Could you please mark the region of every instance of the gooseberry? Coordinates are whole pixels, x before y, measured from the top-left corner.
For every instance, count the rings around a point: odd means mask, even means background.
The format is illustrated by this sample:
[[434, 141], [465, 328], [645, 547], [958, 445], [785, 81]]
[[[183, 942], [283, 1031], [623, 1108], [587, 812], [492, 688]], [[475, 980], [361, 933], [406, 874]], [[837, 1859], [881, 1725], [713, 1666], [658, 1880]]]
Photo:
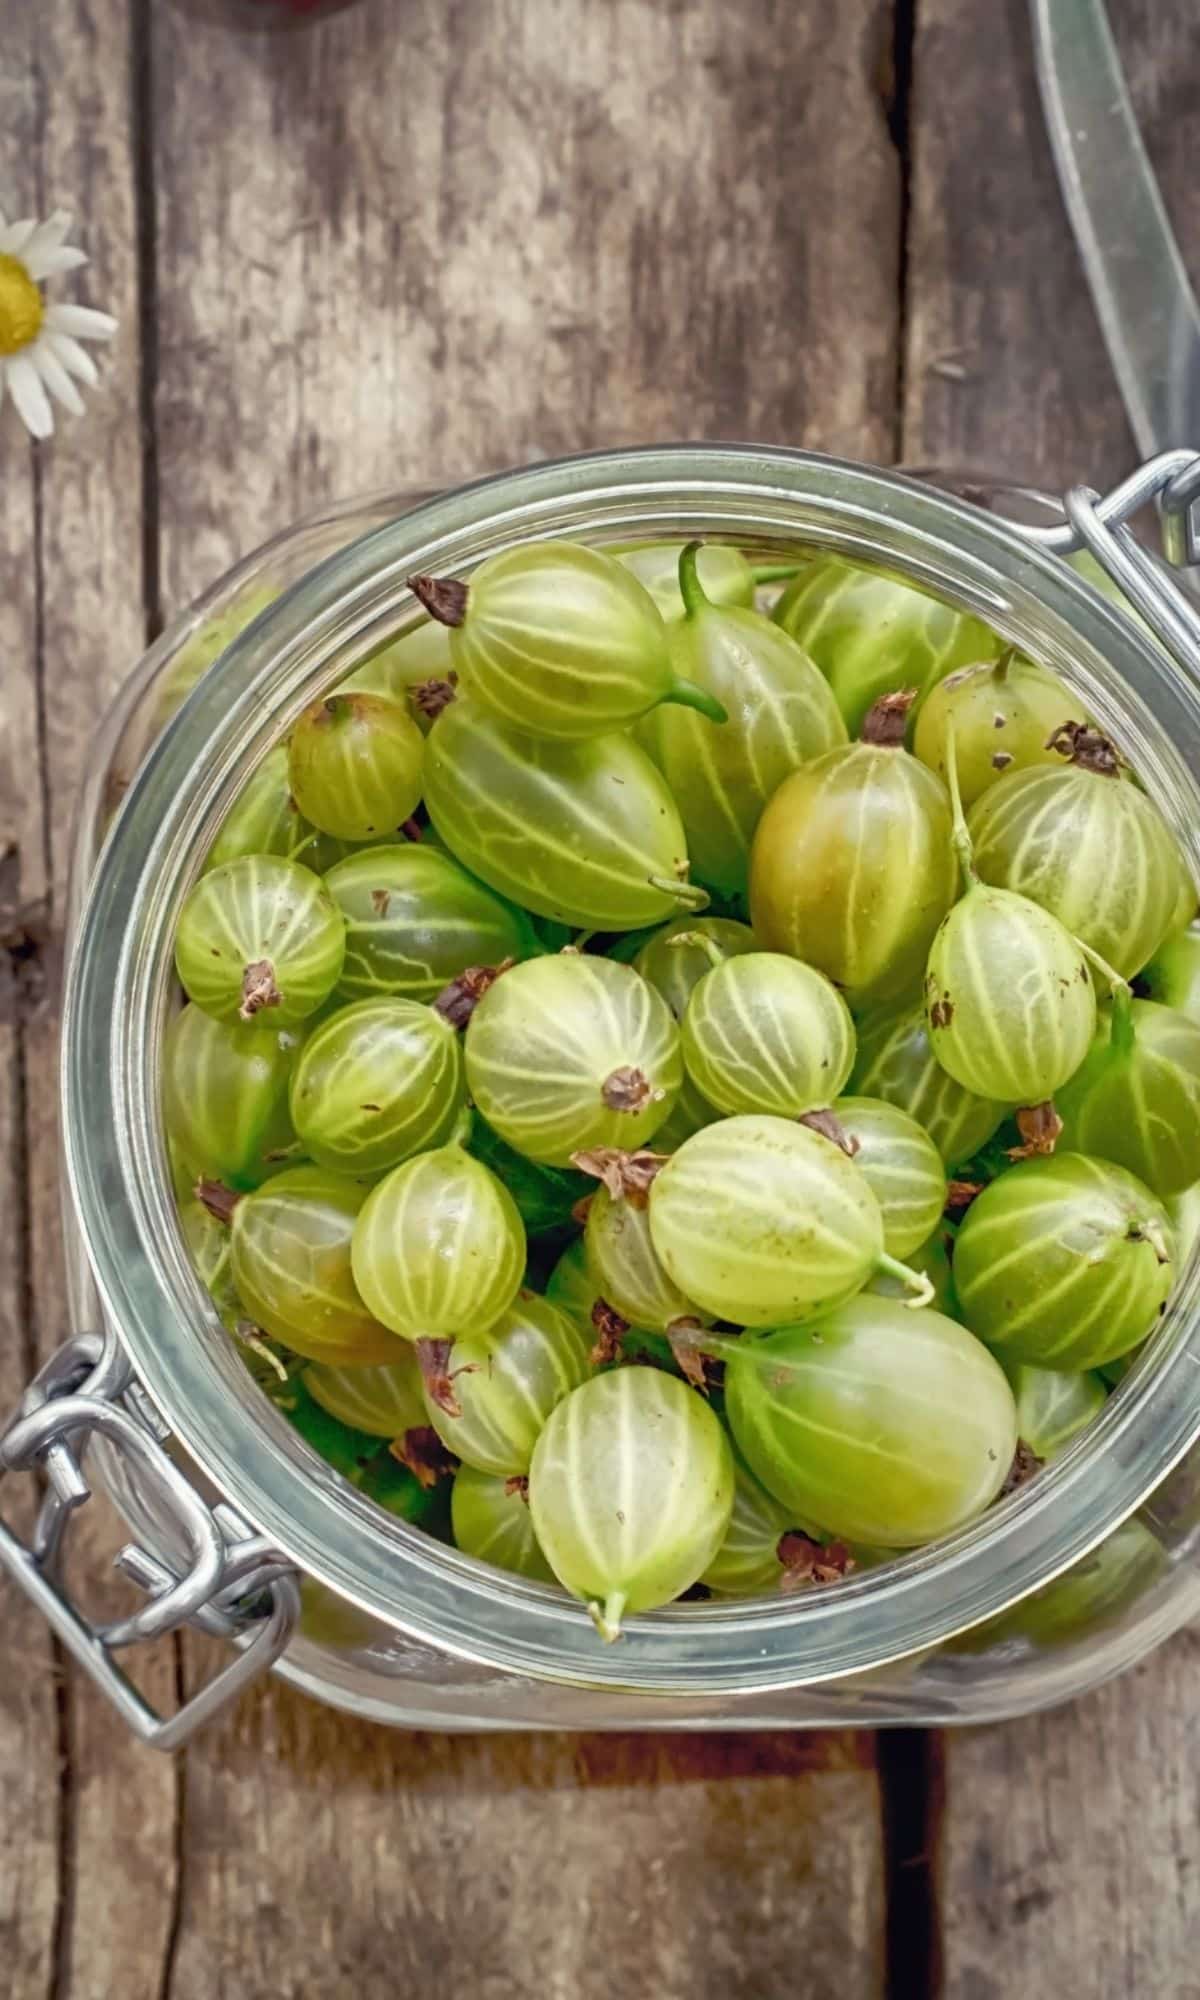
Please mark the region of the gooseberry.
[[[612, 1192], [604, 1185], [598, 1187], [589, 1204], [585, 1229], [586, 1267], [594, 1295], [602, 1298], [633, 1326], [664, 1334], [678, 1320], [701, 1323], [706, 1317], [671, 1279], [653, 1247], [645, 1192]], [[619, 1167], [615, 1184], [620, 1187]]]
[[325, 1363], [310, 1363], [301, 1377], [309, 1395], [337, 1420], [373, 1437], [394, 1440], [427, 1424], [420, 1371], [413, 1347], [397, 1339], [393, 1342], [389, 1361], [375, 1366], [341, 1366]]
[[1005, 1117], [1005, 1106], [966, 1089], [940, 1065], [934, 1054], [923, 1000], [896, 1010], [879, 1007], [856, 1022], [857, 1054], [849, 1085], [854, 1092], [893, 1103], [925, 1130], [947, 1165], [953, 1166], [970, 1158], [991, 1138]]
[[[626, 549], [612, 551], [617, 561], [634, 575], [651, 596], [666, 623], [676, 622], [686, 615], [679, 581], [680, 559], [686, 545], [680, 542], [647, 543]], [[700, 546], [697, 565], [700, 583], [708, 599], [715, 604], [753, 606], [757, 574], [740, 550], [725, 544], [706, 542]]]
[[194, 1004], [185, 1007], [168, 1028], [164, 1041], [162, 1079], [164, 1120], [168, 1135], [185, 1166], [189, 1185], [200, 1174], [242, 1191], [259, 1185], [295, 1155], [297, 1142], [288, 1107], [289, 1084], [303, 1037], [295, 1031], [254, 1023], [218, 1021]]
[[1081, 712], [1076, 698], [1050, 673], [1006, 648], [996, 660], [958, 669], [934, 686], [921, 708], [913, 733], [914, 754], [942, 777], [946, 776], [945, 746], [948, 728], [954, 729], [958, 780], [964, 808], [968, 808], [1006, 773], [1041, 765], [1062, 766], [1062, 754], [1054, 745], [1062, 728]]
[[1125, 1166], [1160, 1198], [1181, 1193], [1196, 1180], [1200, 1157], [1200, 1025], [1175, 1008], [1131, 998], [1127, 987], [1116, 987], [1111, 1008], [1085, 1063], [1067, 1088], [1058, 1107], [1065, 1123], [1059, 1150], [1077, 1151]]
[[653, 932], [640, 946], [631, 960], [635, 969], [660, 993], [677, 1021], [682, 1021], [694, 986], [714, 965], [709, 945], [715, 945], [725, 959], [757, 949], [753, 931], [746, 925], [734, 920], [705, 915], [700, 917], [680, 916]]
[[451, 1521], [456, 1546], [467, 1556], [534, 1581], [552, 1583], [557, 1580], [538, 1543], [527, 1496], [526, 1480], [490, 1475], [464, 1464], [456, 1475], [451, 1495]]
[[232, 1269], [237, 1292], [249, 1317], [287, 1347], [309, 1359], [344, 1365], [371, 1365], [395, 1359], [397, 1343], [378, 1320], [356, 1286], [351, 1266], [351, 1240], [367, 1191], [346, 1176], [306, 1163], [290, 1169], [237, 1202], [232, 1214]]
[[460, 1040], [455, 1030], [435, 1009], [411, 1000], [383, 996], [340, 1008], [311, 1033], [295, 1066], [290, 1089], [291, 1116], [304, 1151], [319, 1163], [358, 1176], [378, 1175], [417, 1153], [443, 1145], [464, 1113], [465, 1079]]
[[183, 906], [176, 931], [175, 964], [181, 982], [190, 999], [220, 1021], [248, 1021], [268, 1009], [273, 1027], [288, 1027], [304, 1019], [325, 1002], [340, 977], [345, 948], [345, 923], [321, 880], [305, 867], [280, 855], [247, 855], [212, 869], [195, 884]]
[[329, 870], [324, 883], [346, 922], [346, 952], [337, 990], [344, 999], [363, 999], [386, 994], [427, 1002], [470, 966], [493, 966], [533, 955], [539, 948], [529, 918], [469, 875], [452, 856], [423, 842], [371, 847], [350, 855]]
[[847, 1005], [830, 981], [810, 966], [777, 953], [750, 952], [722, 961], [713, 945], [716, 961], [692, 992], [680, 1033], [686, 1071], [705, 1099], [724, 1113], [769, 1113], [796, 1117], [837, 1097], [849, 1077], [855, 1054], [854, 1028]]
[[786, 1572], [779, 1553], [782, 1539], [796, 1524], [788, 1509], [775, 1499], [735, 1456], [735, 1485], [731, 1515], [723, 1542], [699, 1580], [720, 1596], [748, 1597], [778, 1592]]
[[298, 719], [290, 739], [288, 770], [292, 793], [305, 817], [324, 832], [344, 841], [379, 840], [409, 819], [421, 797], [424, 740], [411, 715], [397, 701], [358, 689], [338, 691], [312, 704]]
[[941, 1157], [930, 1138], [909, 1114], [883, 1100], [866, 1096], [840, 1097], [832, 1107], [837, 1129], [853, 1150], [853, 1161], [876, 1197], [882, 1214], [885, 1249], [896, 1258], [909, 1258], [939, 1229], [948, 1186]]
[[1005, 1368], [1016, 1403], [1018, 1435], [1043, 1463], [1059, 1455], [1076, 1436], [1093, 1422], [1105, 1405], [1107, 1393], [1103, 1379], [1096, 1373], [1058, 1370], [1010, 1363]]
[[556, 1405], [590, 1375], [590, 1342], [576, 1321], [548, 1299], [523, 1290], [509, 1309], [482, 1334], [457, 1340], [453, 1359], [456, 1412], [448, 1412], [433, 1396], [427, 1395], [428, 1420], [455, 1456], [480, 1471], [506, 1477], [526, 1474], [537, 1438]]

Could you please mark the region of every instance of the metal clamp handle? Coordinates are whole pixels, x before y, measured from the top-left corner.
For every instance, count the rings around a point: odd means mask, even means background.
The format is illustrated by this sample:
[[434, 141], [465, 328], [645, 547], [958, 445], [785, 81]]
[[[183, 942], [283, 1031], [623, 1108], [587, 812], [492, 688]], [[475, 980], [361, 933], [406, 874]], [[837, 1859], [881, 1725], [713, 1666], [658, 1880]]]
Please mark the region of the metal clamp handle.
[[[298, 1572], [226, 1505], [209, 1508], [148, 1425], [131, 1372], [115, 1342], [84, 1333], [69, 1342], [51, 1358], [26, 1392], [14, 1417], [0, 1432], [0, 1480], [17, 1471], [43, 1471], [47, 1486], [32, 1535], [27, 1543], [0, 1517], [0, 1565], [40, 1609], [67, 1650], [88, 1672], [139, 1738], [152, 1748], [173, 1751], [276, 1662], [289, 1642], [300, 1612]], [[125, 1548], [115, 1560], [123, 1573], [148, 1593], [149, 1602], [129, 1617], [96, 1626], [71, 1603], [58, 1573], [69, 1518], [91, 1495], [79, 1458], [92, 1435], [101, 1436], [133, 1469], [189, 1553], [180, 1573], [136, 1543]], [[236, 1658], [171, 1717], [159, 1716], [113, 1657], [119, 1649], [177, 1630], [186, 1623], [245, 1643]]]
[[1088, 487], [1075, 487], [1064, 497], [1066, 523], [1048, 527], [1026, 526], [1022, 532], [1039, 545], [1062, 556], [1086, 548], [1134, 606], [1173, 658], [1191, 674], [1200, 670], [1200, 608], [1175, 584], [1167, 568], [1137, 541], [1127, 523], [1145, 506], [1155, 500], [1159, 510], [1163, 554], [1169, 566], [1182, 570], [1200, 562], [1200, 528], [1194, 514], [1200, 494], [1200, 453], [1181, 448], [1156, 455], [1105, 496]]

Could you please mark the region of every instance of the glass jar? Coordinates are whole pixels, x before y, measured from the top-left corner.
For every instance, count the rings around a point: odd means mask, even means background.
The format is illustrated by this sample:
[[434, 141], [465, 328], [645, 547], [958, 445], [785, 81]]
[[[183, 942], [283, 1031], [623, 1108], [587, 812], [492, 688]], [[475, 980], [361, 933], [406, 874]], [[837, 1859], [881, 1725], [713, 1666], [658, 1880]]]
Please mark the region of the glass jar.
[[[1036, 1480], [951, 1539], [819, 1592], [768, 1601], [684, 1604], [632, 1621], [618, 1646], [601, 1646], [582, 1606], [549, 1589], [489, 1570], [376, 1510], [311, 1452], [251, 1381], [189, 1265], [176, 1227], [157, 1104], [161, 1038], [170, 1007], [172, 938], [178, 909], [220, 820], [253, 766], [315, 694], [415, 622], [407, 575], [466, 573], [484, 557], [521, 539], [555, 534], [601, 543], [707, 534], [766, 551], [827, 550], [888, 569], [980, 617], [1073, 685], [1148, 783], [1200, 876], [1200, 678], [1045, 545], [1053, 510], [1032, 495], [1036, 533], [906, 477], [791, 451], [745, 447], [683, 446], [577, 458], [496, 477], [440, 497], [384, 496], [301, 524], [234, 571], [154, 646], [106, 721], [81, 807], [71, 913], [74, 935], [64, 1031], [63, 1114], [76, 1329], [106, 1323], [138, 1377], [137, 1406], [208, 1497], [228, 1503], [303, 1578], [301, 1620], [276, 1670], [322, 1699], [392, 1723], [469, 1727], [803, 1726], [991, 1720], [1048, 1705], [1115, 1675], [1200, 1610], [1199, 1273], [1192, 1258], [1158, 1334], [1091, 1429]], [[168, 1581], [179, 1570], [175, 1539], [136, 1463], [97, 1438], [95, 1466]]]

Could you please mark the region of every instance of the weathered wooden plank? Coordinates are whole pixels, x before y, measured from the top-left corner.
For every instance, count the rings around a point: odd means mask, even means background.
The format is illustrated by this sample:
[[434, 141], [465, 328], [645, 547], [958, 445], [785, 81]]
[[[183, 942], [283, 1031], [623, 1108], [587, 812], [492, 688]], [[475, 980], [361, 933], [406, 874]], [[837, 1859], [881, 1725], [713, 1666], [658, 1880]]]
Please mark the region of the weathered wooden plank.
[[[1043, 482], [1057, 491], [1080, 477], [1099, 485], [1129, 469], [1135, 458], [1060, 200], [1037, 103], [1023, 8], [959, 8], [950, 0], [924, 0], [917, 18], [904, 455], [912, 462], [962, 464]], [[1132, 1994], [1195, 1996], [1198, 1931], [1194, 1878], [1200, 1857], [1195, 1788], [1195, 1637], [1183, 1637], [1124, 1680], [1070, 1708], [1002, 1727], [945, 1737], [945, 1794], [939, 1841], [943, 1990], [957, 2000], [991, 2000], [1022, 1991], [1084, 1992], [1101, 2000]], [[1113, 12], [1169, 202], [1193, 269], [1200, 267], [1200, 213], [1192, 172], [1200, 129], [1191, 81], [1200, 52], [1192, 9], [1142, 0]]]
[[170, 2000], [338, 2000], [349, 1991], [412, 1990], [434, 1977], [439, 1989], [494, 2000], [535, 1993], [547, 2000], [605, 2000], [622, 1991], [667, 2000], [779, 2000], [800, 1990], [815, 2000], [880, 1992], [882, 1911], [874, 1827], [863, 1803], [873, 1790], [870, 1739], [771, 1736], [458, 1738], [385, 1732], [345, 1721], [275, 1688], [248, 1702], [228, 1727], [190, 1752], [184, 1858], [187, 1893]]
[[[493, 466], [624, 439], [753, 434], [888, 457], [894, 442], [899, 176], [877, 83], [891, 33], [891, 8], [642, 0], [391, 6], [373, 0], [307, 38], [240, 43], [155, 12], [158, 344], [163, 577], [176, 602], [289, 517], [333, 493], [462, 477]], [[867, 1738], [617, 1742], [392, 1736], [354, 1726], [271, 1687], [189, 1751], [182, 1842], [185, 1881], [170, 2000], [302, 1993], [315, 1999], [427, 1978], [476, 1995], [734, 1992], [771, 2000], [795, 1989], [869, 1997], [882, 1989], [883, 1873], [877, 1786]], [[211, 1649], [189, 1643], [189, 1678], [209, 1669]]]
[[[75, 790], [89, 754], [97, 713], [143, 649], [145, 634], [141, 554], [138, 293], [134, 109], [130, 88], [134, 9], [127, 0], [49, 0], [5, 14], [0, 169], [5, 207], [38, 214], [60, 205], [78, 216], [77, 236], [93, 260], [82, 278], [54, 287], [115, 312], [122, 325], [83, 418], [61, 418], [55, 438], [34, 457], [7, 409], [2, 413], [0, 519], [17, 591], [0, 590], [6, 717], [11, 729], [0, 777], [0, 842], [17, 848], [5, 871], [16, 916], [0, 926], [27, 953], [13, 1023], [23, 1084], [12, 1160], [22, 1182], [4, 1212], [17, 1215], [27, 1274], [20, 1314], [29, 1334], [27, 1352], [6, 1342], [0, 1355], [1, 1407], [29, 1354], [47, 1355], [67, 1333], [58, 1193], [57, 1006], [61, 967], [61, 911]], [[53, 1990], [78, 2000], [155, 1991], [173, 1919], [176, 1772], [139, 1754], [82, 1675], [67, 1669], [57, 1700], [49, 1670], [50, 1647], [31, 1612], [5, 1603], [5, 1651], [28, 1660], [26, 1674], [5, 1675], [0, 1705], [13, 1719], [0, 1752], [0, 1899], [22, 1898], [15, 1993], [19, 2000]], [[120, 1530], [98, 1502], [74, 1526], [72, 1575], [91, 1580], [109, 1564]], [[173, 1699], [174, 1663], [170, 1649], [146, 1678], [155, 1699]], [[35, 1953], [32, 1928], [48, 1921], [50, 1935]], [[22, 1679], [39, 1676], [43, 1690], [25, 1693]]]

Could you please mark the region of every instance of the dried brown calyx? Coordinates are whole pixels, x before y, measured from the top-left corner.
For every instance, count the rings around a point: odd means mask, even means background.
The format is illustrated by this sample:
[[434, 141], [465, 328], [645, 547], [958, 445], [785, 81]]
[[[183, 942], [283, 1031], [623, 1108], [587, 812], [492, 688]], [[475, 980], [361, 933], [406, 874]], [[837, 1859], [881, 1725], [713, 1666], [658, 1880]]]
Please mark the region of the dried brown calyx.
[[466, 584], [455, 578], [440, 578], [422, 574], [407, 578], [408, 586], [429, 615], [438, 622], [452, 628], [460, 626], [465, 622], [469, 592]]
[[629, 1329], [630, 1323], [603, 1298], [599, 1296], [593, 1303], [590, 1318], [598, 1336], [589, 1357], [592, 1366], [602, 1366], [618, 1361], [622, 1354], [621, 1339]]
[[1083, 722], [1066, 721], [1048, 738], [1045, 747], [1058, 752], [1074, 764], [1102, 775], [1118, 776], [1121, 768], [1119, 757], [1112, 743], [1098, 731]]
[[859, 1138], [848, 1133], [831, 1109], [823, 1108], [802, 1114], [797, 1121], [831, 1142], [842, 1150], [852, 1160], [861, 1149]]
[[283, 997], [275, 982], [274, 969], [271, 961], [264, 959], [248, 963], [244, 971], [241, 989], [241, 1000], [238, 1011], [242, 1021], [248, 1021], [264, 1009], [280, 1005]]
[[234, 1210], [242, 1196], [218, 1180], [201, 1178], [193, 1186], [193, 1197], [213, 1216], [222, 1223], [228, 1225], [232, 1220]]
[[455, 700], [458, 677], [456, 673], [452, 672], [445, 678], [434, 677], [413, 685], [408, 694], [413, 706], [427, 719], [434, 720]]
[[904, 741], [909, 713], [920, 691], [914, 687], [896, 691], [879, 698], [867, 712], [862, 725], [860, 741], [880, 747], [901, 747]]
[[944, 1211], [946, 1217], [955, 1222], [959, 1221], [976, 1198], [984, 1190], [985, 1182], [960, 1179], [951, 1179], [948, 1183]]
[[1063, 1130], [1063, 1122], [1051, 1100], [1037, 1105], [1019, 1108], [1014, 1115], [1022, 1143], [1018, 1146], [1006, 1149], [1008, 1158], [1015, 1162], [1031, 1158], [1048, 1156], [1054, 1152], [1057, 1141]]
[[407, 841], [414, 844], [420, 844], [423, 836], [420, 824], [414, 817], [409, 817], [401, 823], [400, 830], [404, 835]]
[[661, 1088], [655, 1088], [639, 1068], [627, 1064], [612, 1071], [601, 1086], [601, 1098], [607, 1108], [614, 1111], [636, 1113], [642, 1111], [648, 1105], [662, 1099], [664, 1093]]
[[465, 1029], [477, 1005], [487, 991], [515, 962], [509, 957], [493, 967], [479, 966], [468, 967], [444, 988], [432, 1003], [435, 1010], [455, 1029]]
[[1028, 1482], [1041, 1468], [1044, 1462], [1025, 1441], [1018, 1440], [1012, 1463], [1000, 1491], [1000, 1497], [1010, 1494]]
[[[578, 1151], [571, 1156], [571, 1164], [578, 1170], [600, 1181], [614, 1200], [626, 1199], [635, 1207], [644, 1209], [647, 1205], [650, 1187], [669, 1156], [646, 1150], [628, 1152], [621, 1149], [600, 1147]], [[588, 1196], [583, 1199], [589, 1203], [592, 1197]]]
[[473, 1364], [452, 1372], [450, 1365], [454, 1339], [424, 1337], [414, 1342], [415, 1350], [425, 1390], [433, 1404], [451, 1417], [459, 1417], [463, 1412], [452, 1387], [457, 1374], [473, 1372]]
[[819, 1543], [800, 1531], [790, 1530], [782, 1535], [777, 1545], [777, 1555], [783, 1571], [780, 1582], [780, 1591], [789, 1592], [813, 1585], [823, 1585], [833, 1583], [849, 1574], [857, 1566], [848, 1548], [841, 1542]]
[[690, 1317], [681, 1317], [667, 1325], [666, 1335], [672, 1354], [686, 1381], [706, 1396], [722, 1386], [724, 1378], [724, 1363], [704, 1353], [700, 1344], [705, 1332], [699, 1321]]
[[528, 1505], [529, 1491], [529, 1478], [523, 1474], [506, 1478], [504, 1491], [507, 1497], [518, 1497]]
[[390, 906], [391, 892], [383, 887], [370, 890], [370, 900], [373, 913], [380, 918], [386, 918]]
[[388, 1445], [389, 1454], [410, 1471], [424, 1490], [432, 1490], [441, 1479], [452, 1477], [460, 1461], [446, 1446], [432, 1426], [411, 1427]]

